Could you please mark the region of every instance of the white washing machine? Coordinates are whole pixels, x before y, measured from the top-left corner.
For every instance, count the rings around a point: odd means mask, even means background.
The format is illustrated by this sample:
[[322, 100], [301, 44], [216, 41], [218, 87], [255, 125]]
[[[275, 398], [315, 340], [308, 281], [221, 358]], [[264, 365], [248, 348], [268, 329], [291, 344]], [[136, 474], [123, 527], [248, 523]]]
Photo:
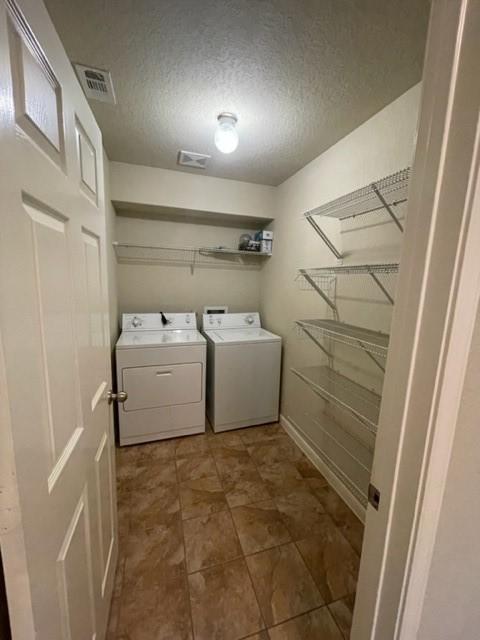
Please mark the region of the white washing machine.
[[207, 415], [214, 431], [217, 432], [277, 421], [279, 412], [279, 396], [281, 357], [281, 337], [267, 331], [261, 327], [259, 313], [247, 313], [203, 315], [202, 329], [207, 339]]
[[116, 344], [117, 392], [126, 392], [128, 398], [119, 405], [119, 432], [120, 446], [204, 432], [205, 428], [205, 396], [206, 340], [197, 329], [195, 313], [148, 313], [144, 314], [124, 314], [122, 320], [122, 332]]

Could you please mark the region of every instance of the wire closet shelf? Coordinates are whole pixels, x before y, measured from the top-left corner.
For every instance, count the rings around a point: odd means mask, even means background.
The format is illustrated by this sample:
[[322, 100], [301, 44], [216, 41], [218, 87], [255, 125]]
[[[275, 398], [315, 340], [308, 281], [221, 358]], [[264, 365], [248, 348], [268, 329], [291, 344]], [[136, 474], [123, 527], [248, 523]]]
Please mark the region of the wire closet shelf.
[[338, 259], [342, 259], [343, 255], [335, 246], [320, 226], [319, 221], [322, 217], [344, 220], [382, 211], [386, 212], [399, 230], [403, 233], [403, 227], [398, 214], [398, 207], [407, 201], [410, 175], [410, 168], [408, 167], [340, 197], [305, 213], [304, 216], [307, 221], [321, 238], [329, 249]]
[[195, 267], [238, 268], [255, 269], [260, 268], [260, 259], [271, 256], [270, 253], [237, 250], [232, 248], [218, 247], [178, 247], [114, 242], [113, 245], [118, 263], [124, 264], [156, 264], [185, 265], [190, 266], [192, 272]]
[[318, 339], [325, 338], [341, 344], [365, 351], [375, 356], [386, 358], [388, 349], [389, 339], [388, 334], [341, 322], [342, 321], [327, 319], [307, 319], [305, 320], [297, 320], [296, 323], [301, 329], [305, 333]]
[[293, 373], [307, 384], [310, 388], [324, 399], [347, 411], [352, 415], [371, 433], [376, 434], [380, 410], [381, 396], [369, 390], [336, 371], [328, 365], [321, 365], [290, 369]]
[[393, 305], [394, 301], [393, 297], [381, 279], [381, 276], [398, 273], [399, 263], [384, 263], [382, 264], [344, 265], [303, 269], [299, 269], [298, 273], [324, 300], [333, 311], [337, 314], [337, 306], [335, 302], [325, 289], [325, 285], [326, 277], [333, 277], [349, 275], [357, 276], [361, 275], [365, 275], [369, 276], [387, 300], [389, 304]]

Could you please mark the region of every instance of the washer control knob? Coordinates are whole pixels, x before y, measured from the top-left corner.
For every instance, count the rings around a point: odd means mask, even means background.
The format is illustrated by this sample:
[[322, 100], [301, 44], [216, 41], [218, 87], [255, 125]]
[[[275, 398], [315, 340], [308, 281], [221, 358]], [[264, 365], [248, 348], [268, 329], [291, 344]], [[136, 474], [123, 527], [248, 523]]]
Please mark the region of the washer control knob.
[[186, 323], [189, 324], [190, 324], [191, 320], [191, 318], [189, 314], [187, 314], [185, 318]]
[[247, 315], [249, 316], [246, 316], [245, 320], [247, 324], [252, 325], [254, 322], [254, 317], [251, 315]]
[[131, 322], [132, 326], [136, 328], [141, 326], [142, 325], [142, 321], [139, 317], [135, 316], [132, 320]]

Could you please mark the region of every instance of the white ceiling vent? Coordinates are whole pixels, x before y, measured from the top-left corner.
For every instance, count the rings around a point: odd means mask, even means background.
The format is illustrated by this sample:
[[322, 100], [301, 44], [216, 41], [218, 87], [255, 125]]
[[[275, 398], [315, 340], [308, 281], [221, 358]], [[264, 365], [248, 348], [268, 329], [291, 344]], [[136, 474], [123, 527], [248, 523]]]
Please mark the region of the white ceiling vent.
[[87, 98], [113, 104], [117, 103], [116, 102], [111, 76], [108, 71], [93, 68], [74, 63], [74, 66], [81, 85]]
[[178, 154], [178, 163], [179, 165], [197, 169], [205, 169], [208, 161], [211, 157], [211, 156], [183, 150], [180, 150]]

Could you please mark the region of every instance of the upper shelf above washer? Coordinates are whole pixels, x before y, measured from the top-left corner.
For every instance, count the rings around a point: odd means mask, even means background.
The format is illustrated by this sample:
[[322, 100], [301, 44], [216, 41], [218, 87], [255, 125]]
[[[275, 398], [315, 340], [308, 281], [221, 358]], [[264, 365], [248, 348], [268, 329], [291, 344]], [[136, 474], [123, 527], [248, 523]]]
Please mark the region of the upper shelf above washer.
[[205, 267], [235, 269], [249, 269], [256, 270], [260, 268], [261, 259], [272, 255], [271, 254], [251, 251], [244, 251], [221, 247], [209, 247], [191, 248], [112, 242], [119, 263], [142, 264], [158, 264], [183, 265], [190, 266], [192, 272], [195, 267]]
[[407, 201], [410, 172], [410, 168], [406, 168], [361, 188], [351, 192], [305, 213], [304, 217], [322, 239], [333, 254], [339, 259], [343, 257], [342, 253], [336, 248], [319, 225], [317, 218], [326, 217], [341, 220], [358, 217], [375, 212], [384, 211], [389, 215], [399, 230], [403, 232], [403, 227], [396, 212], [396, 208]]

